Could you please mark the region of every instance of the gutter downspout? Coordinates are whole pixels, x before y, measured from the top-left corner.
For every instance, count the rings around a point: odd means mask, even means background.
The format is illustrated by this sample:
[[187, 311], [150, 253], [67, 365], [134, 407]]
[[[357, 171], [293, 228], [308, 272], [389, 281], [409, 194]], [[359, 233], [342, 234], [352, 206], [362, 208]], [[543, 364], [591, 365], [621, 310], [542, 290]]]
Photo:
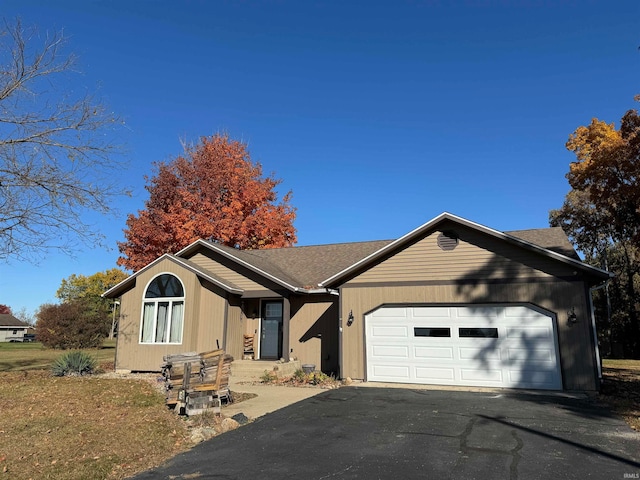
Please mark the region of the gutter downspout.
[[601, 383], [602, 380], [602, 367], [598, 343], [597, 331], [596, 327], [595, 316], [595, 311], [593, 301], [593, 292], [594, 292], [607, 286], [610, 280], [606, 280], [605, 282], [600, 285], [596, 287], [591, 287], [589, 290], [589, 301], [591, 313], [591, 317], [592, 329], [594, 341], [594, 350], [596, 358], [598, 378]]

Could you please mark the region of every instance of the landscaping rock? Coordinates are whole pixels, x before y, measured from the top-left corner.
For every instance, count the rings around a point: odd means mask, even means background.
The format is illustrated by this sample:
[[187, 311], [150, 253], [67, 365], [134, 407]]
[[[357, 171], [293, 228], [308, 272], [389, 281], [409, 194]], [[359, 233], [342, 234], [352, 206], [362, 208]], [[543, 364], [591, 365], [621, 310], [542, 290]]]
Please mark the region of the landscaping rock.
[[222, 420], [221, 425], [221, 432], [224, 433], [233, 430], [237, 429], [240, 425], [238, 421], [237, 421], [232, 418], [226, 418]]
[[198, 427], [194, 428], [191, 434], [191, 441], [195, 444], [200, 443], [209, 439], [217, 435], [216, 429], [209, 427]]

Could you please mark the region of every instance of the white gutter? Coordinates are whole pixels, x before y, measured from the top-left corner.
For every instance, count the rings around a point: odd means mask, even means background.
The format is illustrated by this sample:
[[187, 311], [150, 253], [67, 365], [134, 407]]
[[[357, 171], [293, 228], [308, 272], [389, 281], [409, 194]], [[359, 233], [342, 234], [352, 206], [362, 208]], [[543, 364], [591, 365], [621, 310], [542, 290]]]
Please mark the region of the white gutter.
[[310, 289], [303, 292], [311, 294], [319, 294], [326, 293], [332, 295], [339, 295], [339, 293], [337, 290], [328, 288], [318, 288], [314, 289]]

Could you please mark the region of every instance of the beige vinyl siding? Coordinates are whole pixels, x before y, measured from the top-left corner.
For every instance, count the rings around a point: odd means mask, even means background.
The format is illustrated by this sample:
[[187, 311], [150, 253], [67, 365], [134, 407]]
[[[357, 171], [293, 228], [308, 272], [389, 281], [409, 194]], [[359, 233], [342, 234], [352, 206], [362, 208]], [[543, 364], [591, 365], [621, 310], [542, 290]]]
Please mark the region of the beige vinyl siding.
[[[460, 286], [449, 284], [443, 285], [368, 287], [357, 288], [357, 282], [347, 284], [342, 288], [343, 362], [342, 377], [365, 379], [364, 315], [383, 305], [432, 304], [452, 304], [456, 305], [521, 303], [534, 305], [556, 313], [564, 388], [570, 390], [596, 390], [595, 368], [590, 337], [590, 318], [587, 305], [586, 290], [582, 281], [570, 282], [548, 278], [547, 281], [497, 284], [478, 283], [474, 285]], [[568, 326], [567, 315], [573, 307], [579, 321], [572, 326]], [[351, 310], [355, 320], [351, 327], [346, 327], [346, 318]]]
[[[182, 353], [192, 351], [197, 351], [201, 345], [208, 344], [213, 336], [218, 333], [215, 327], [205, 327], [206, 334], [212, 336], [199, 342], [199, 333], [198, 317], [201, 313], [200, 305], [202, 285], [196, 275], [170, 260], [166, 259], [143, 272], [136, 278], [135, 285], [132, 289], [124, 293], [121, 298], [121, 315], [117, 340], [116, 370], [155, 371], [160, 371], [163, 356], [170, 354]], [[157, 275], [162, 273], [171, 273], [178, 277], [184, 285], [185, 297], [184, 318], [182, 343], [178, 345], [156, 344], [140, 344], [140, 331], [142, 315], [142, 308], [144, 292], [149, 282]], [[207, 302], [210, 308], [220, 308], [220, 302], [212, 297], [207, 297]], [[221, 314], [225, 313], [222, 308]]]
[[338, 371], [338, 300], [337, 296], [324, 295], [316, 297], [309, 296], [292, 298], [291, 303], [291, 316], [289, 336], [290, 340], [291, 356], [300, 360], [302, 364], [315, 364], [316, 368], [326, 373]]
[[530, 252], [522, 248], [482, 234], [476, 231], [458, 226], [450, 228], [460, 236], [459, 243], [455, 250], [443, 251], [437, 244], [438, 237], [446, 227], [434, 232], [422, 239], [352, 279], [350, 283], [365, 283], [386, 282], [390, 280], [408, 282], [457, 280], [463, 278], [468, 279], [543, 278], [549, 275], [560, 276], [571, 276], [574, 272], [573, 268], [543, 255]]
[[224, 347], [227, 353], [231, 355], [236, 359], [243, 359], [243, 342], [244, 324], [245, 318], [242, 312], [240, 299], [234, 296], [229, 299], [227, 307], [227, 316], [226, 337]]
[[[232, 283], [236, 286], [246, 291], [260, 291], [264, 290], [272, 292], [274, 287], [270, 289], [261, 283], [251, 278], [258, 276], [249, 270], [235, 265], [232, 266], [229, 260], [220, 255], [216, 255], [212, 252], [206, 252], [207, 254], [201, 252], [188, 259], [217, 276]], [[215, 255], [215, 259], [207, 255]]]
[[224, 347], [224, 330], [226, 303], [225, 292], [207, 282], [197, 290], [199, 297], [199, 313], [197, 323], [197, 336], [193, 342], [196, 346], [195, 351], [200, 352], [208, 351]]

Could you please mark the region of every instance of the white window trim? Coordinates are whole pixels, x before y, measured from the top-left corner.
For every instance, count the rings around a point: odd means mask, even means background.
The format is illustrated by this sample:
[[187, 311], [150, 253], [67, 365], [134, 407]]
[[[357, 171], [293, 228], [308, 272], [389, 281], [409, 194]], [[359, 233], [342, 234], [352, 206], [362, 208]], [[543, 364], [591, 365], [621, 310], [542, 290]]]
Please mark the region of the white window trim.
[[[185, 296], [179, 297], [146, 298], [146, 293], [151, 283], [158, 277], [164, 275], [170, 275], [176, 278], [181, 284], [183, 292], [186, 294], [185, 286], [180, 277], [172, 272], [161, 272], [150, 279], [147, 283], [143, 291], [139, 335], [139, 345], [179, 345], [183, 344], [186, 305]], [[166, 332], [166, 338], [170, 336], [172, 322], [173, 308], [174, 302], [182, 302], [183, 309], [182, 314], [182, 325], [180, 333], [180, 342], [171, 342], [165, 341], [159, 342], [155, 340], [158, 315], [158, 302], [168, 302], [168, 318]], [[152, 341], [143, 341], [143, 331], [145, 304], [154, 304], [154, 311], [152, 327]]]

